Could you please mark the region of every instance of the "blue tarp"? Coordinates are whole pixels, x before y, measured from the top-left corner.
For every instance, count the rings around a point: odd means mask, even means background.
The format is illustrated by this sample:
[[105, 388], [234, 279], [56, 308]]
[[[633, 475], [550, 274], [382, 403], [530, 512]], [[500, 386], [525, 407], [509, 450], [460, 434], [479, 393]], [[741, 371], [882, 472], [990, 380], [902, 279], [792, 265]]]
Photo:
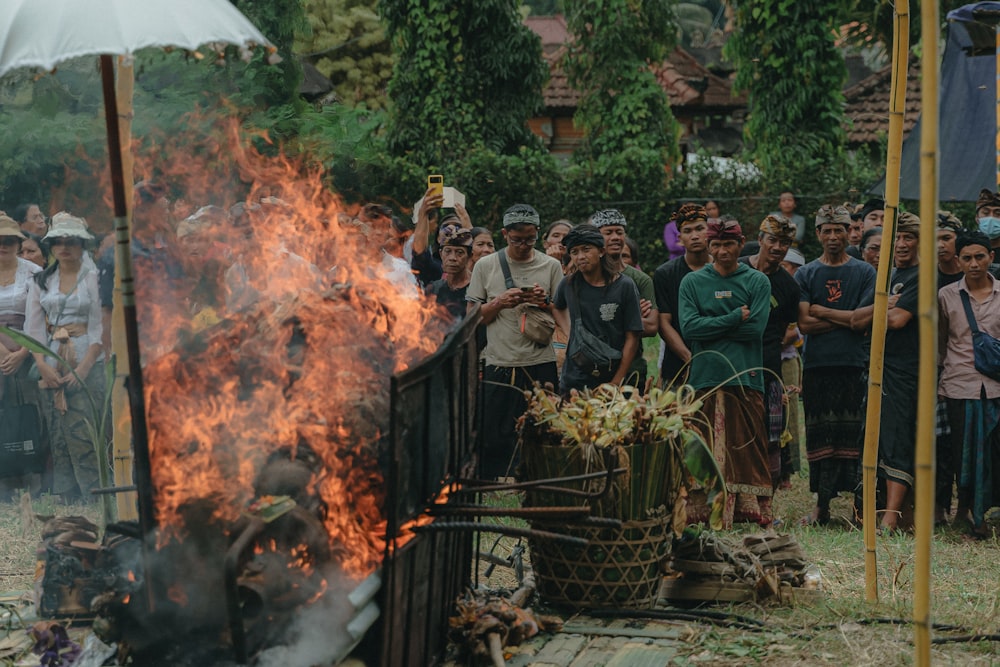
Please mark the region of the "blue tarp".
[[[942, 203], [950, 201], [975, 201], [982, 188], [997, 189], [996, 142], [996, 85], [997, 75], [994, 49], [975, 49], [987, 38], [992, 48], [994, 37], [994, 27], [974, 22], [973, 12], [980, 9], [1000, 11], [1000, 2], [979, 2], [959, 8], [948, 13], [949, 25], [940, 76], [939, 97], [939, 198]], [[900, 198], [915, 200], [920, 198], [919, 160], [921, 124], [919, 120], [903, 144], [900, 179]], [[871, 192], [884, 193], [885, 183], [884, 178]]]

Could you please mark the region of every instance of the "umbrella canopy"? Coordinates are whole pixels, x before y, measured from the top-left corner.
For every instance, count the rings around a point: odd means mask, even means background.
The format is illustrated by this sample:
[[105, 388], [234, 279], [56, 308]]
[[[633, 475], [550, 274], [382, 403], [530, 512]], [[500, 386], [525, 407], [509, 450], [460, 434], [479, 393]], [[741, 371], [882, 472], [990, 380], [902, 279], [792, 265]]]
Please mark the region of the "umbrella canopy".
[[176, 47], [192, 50], [211, 41], [240, 45], [268, 45], [268, 40], [227, 0], [4, 0], [0, 20], [0, 75], [19, 67], [38, 67], [51, 70], [60, 62], [79, 56], [105, 54], [123, 55], [145, 47]]

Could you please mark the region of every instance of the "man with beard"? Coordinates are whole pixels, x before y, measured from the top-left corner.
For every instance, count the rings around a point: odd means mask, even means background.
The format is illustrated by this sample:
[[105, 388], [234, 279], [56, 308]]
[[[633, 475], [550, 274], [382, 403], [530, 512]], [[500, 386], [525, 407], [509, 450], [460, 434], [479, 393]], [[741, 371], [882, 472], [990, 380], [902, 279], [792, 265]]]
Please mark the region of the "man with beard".
[[[846, 209], [827, 205], [818, 210], [815, 222], [817, 236], [823, 248], [822, 256], [800, 268], [794, 277], [800, 288], [799, 328], [806, 337], [804, 358], [803, 403], [806, 422], [806, 439], [810, 473], [810, 490], [817, 495], [817, 506], [802, 522], [809, 524], [826, 524], [830, 518], [830, 502], [842, 491], [856, 492], [859, 480], [860, 434], [864, 415], [862, 406], [866, 391], [865, 372], [868, 363], [863, 334], [851, 329], [851, 316], [865, 298], [874, 293], [876, 273], [873, 267], [846, 254], [850, 213]], [[859, 504], [856, 496], [854, 509], [858, 514]]]
[[740, 260], [768, 277], [771, 291], [770, 312], [763, 336], [763, 353], [765, 422], [768, 438], [768, 462], [772, 485], [776, 489], [785, 473], [790, 473], [791, 457], [783, 450], [781, 442], [785, 430], [786, 416], [781, 356], [784, 346], [794, 341], [798, 335], [795, 326], [798, 316], [799, 289], [797, 284], [781, 264], [794, 239], [795, 229], [785, 217], [768, 216], [760, 225], [758, 238], [760, 249], [757, 254]]
[[691, 358], [691, 350], [682, 336], [678, 308], [678, 293], [682, 279], [688, 274], [701, 269], [708, 263], [707, 216], [703, 206], [692, 203], [685, 203], [671, 216], [677, 225], [680, 243], [684, 246], [684, 255], [668, 261], [657, 268], [654, 273], [653, 280], [658, 315], [658, 331], [664, 343], [660, 371], [661, 382], [665, 385], [685, 383], [688, 373], [687, 364]]
[[[529, 205], [516, 204], [504, 211], [502, 232], [508, 247], [482, 258], [474, 265], [466, 298], [472, 308], [479, 303], [482, 321], [487, 331], [483, 377], [483, 405], [487, 406], [482, 423], [481, 478], [497, 478], [512, 469], [516, 440], [516, 422], [526, 409], [525, 391], [536, 383], [558, 385], [554, 351], [551, 344], [540, 344], [527, 337], [522, 326], [525, 308], [534, 307], [549, 311], [552, 297], [563, 275], [560, 262], [534, 248], [538, 238], [540, 220], [537, 211]], [[505, 272], [509, 272], [513, 286], [507, 287]]]
[[466, 294], [471, 276], [469, 261], [472, 244], [472, 235], [470, 230], [457, 225], [443, 225], [438, 236], [443, 277], [431, 283], [426, 290], [429, 295], [434, 295], [438, 303], [446, 307], [453, 317], [457, 319], [464, 317], [467, 308]]
[[[898, 216], [894, 249], [894, 268], [890, 282], [892, 286], [888, 304], [880, 419], [878, 476], [885, 481], [885, 505], [880, 527], [886, 531], [912, 528], [912, 491], [914, 480], [914, 460], [916, 436], [916, 399], [919, 363], [919, 328], [916, 316], [918, 301], [919, 257], [918, 252], [920, 220], [914, 215], [905, 211]], [[864, 299], [864, 306], [855, 310], [850, 320], [854, 331], [866, 331], [873, 320], [874, 293]]]
[[[643, 326], [642, 337], [648, 337], [657, 335], [659, 312], [653, 306], [655, 295], [652, 279], [645, 273], [622, 262], [622, 255], [625, 249], [627, 223], [623, 214], [615, 209], [606, 209], [593, 214], [589, 222], [597, 227], [604, 238], [607, 261], [612, 271], [623, 274], [631, 279], [638, 289], [640, 297], [640, 310]], [[625, 383], [644, 389], [647, 375], [647, 365], [642, 353], [641, 343], [628, 371]]]
[[[770, 303], [769, 281], [763, 274], [738, 261], [745, 240], [740, 225], [734, 219], [709, 223], [707, 233], [712, 261], [701, 270], [686, 275], [681, 282], [678, 298], [682, 336], [691, 343], [692, 358], [690, 382], [704, 402], [703, 411], [710, 431], [713, 452], [723, 474], [728, 494], [722, 525], [728, 528], [736, 521], [749, 521], [767, 526], [772, 522], [771, 501], [773, 494], [767, 459], [767, 438], [764, 424], [762, 356], [762, 339], [767, 322]], [[708, 507], [692, 494], [688, 515], [688, 522], [701, 522], [708, 518]]]

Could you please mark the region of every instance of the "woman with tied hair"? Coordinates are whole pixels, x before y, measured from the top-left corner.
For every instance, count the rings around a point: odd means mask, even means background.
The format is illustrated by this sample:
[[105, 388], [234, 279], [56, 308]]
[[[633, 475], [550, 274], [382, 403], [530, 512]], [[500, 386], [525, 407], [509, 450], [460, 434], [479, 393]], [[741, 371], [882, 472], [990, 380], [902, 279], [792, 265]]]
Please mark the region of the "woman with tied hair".
[[[588, 223], [576, 227], [562, 240], [576, 270], [559, 284], [555, 294], [553, 316], [561, 328], [570, 332], [567, 353], [560, 378], [560, 390], [564, 395], [575, 389], [592, 388], [606, 382], [619, 384], [623, 382], [634, 357], [639, 351], [640, 338], [643, 331], [638, 290], [633, 281], [623, 274], [613, 271], [605, 253], [603, 236], [596, 226]], [[572, 327], [574, 323], [622, 354], [617, 362], [601, 368], [593, 367], [581, 355], [581, 342], [575, 338], [579, 329]]]
[[99, 485], [96, 449], [89, 435], [87, 423], [96, 419], [84, 390], [88, 390], [98, 406], [102, 405], [104, 393], [101, 304], [98, 291], [98, 273], [92, 262], [84, 261], [85, 245], [94, 240], [84, 220], [61, 211], [53, 217], [52, 227], [43, 240], [50, 248], [55, 260], [51, 266], [37, 274], [29, 287], [26, 309], [25, 333], [43, 343], [62, 358], [61, 362], [40, 353], [33, 355], [41, 377], [39, 385], [43, 390], [42, 407], [49, 429], [54, 467], [53, 492], [67, 502], [81, 498], [91, 500], [90, 491]]

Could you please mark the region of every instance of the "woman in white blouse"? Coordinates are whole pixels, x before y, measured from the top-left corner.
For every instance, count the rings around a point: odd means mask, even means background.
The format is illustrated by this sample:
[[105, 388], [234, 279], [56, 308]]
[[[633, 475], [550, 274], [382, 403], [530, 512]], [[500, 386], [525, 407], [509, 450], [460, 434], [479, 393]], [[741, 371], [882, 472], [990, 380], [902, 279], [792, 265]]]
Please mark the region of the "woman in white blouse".
[[[32, 263], [18, 257], [24, 236], [15, 220], [0, 214], [0, 327], [6, 327], [16, 331], [23, 331], [28, 293], [32, 276], [41, 269]], [[37, 410], [38, 402], [38, 387], [28, 376], [31, 364], [28, 360], [29, 351], [6, 336], [0, 333], [0, 408], [7, 414], [12, 414], [19, 406], [28, 405]], [[0, 443], [23, 442], [26, 434], [17, 428], [21, 425], [20, 420], [0, 418]], [[8, 478], [11, 469], [0, 471], [5, 480], [2, 484], [5, 491], [24, 486], [24, 479], [17, 476], [19, 471], [13, 471], [14, 477]], [[40, 452], [42, 442], [33, 442], [31, 446]]]
[[53, 460], [53, 491], [66, 501], [82, 498], [86, 501], [92, 500], [91, 490], [99, 485], [97, 455], [86, 422], [94, 423], [98, 417], [76, 377], [83, 379], [96, 406], [103, 405], [104, 383], [101, 306], [98, 291], [98, 273], [92, 262], [85, 259], [84, 245], [93, 240], [84, 220], [63, 212], [53, 216], [52, 227], [43, 240], [51, 249], [55, 262], [36, 276], [30, 287], [26, 310], [25, 332], [37, 340], [46, 342], [49, 348], [63, 358], [65, 364], [40, 353], [35, 354], [43, 391], [42, 403], [49, 429]]

